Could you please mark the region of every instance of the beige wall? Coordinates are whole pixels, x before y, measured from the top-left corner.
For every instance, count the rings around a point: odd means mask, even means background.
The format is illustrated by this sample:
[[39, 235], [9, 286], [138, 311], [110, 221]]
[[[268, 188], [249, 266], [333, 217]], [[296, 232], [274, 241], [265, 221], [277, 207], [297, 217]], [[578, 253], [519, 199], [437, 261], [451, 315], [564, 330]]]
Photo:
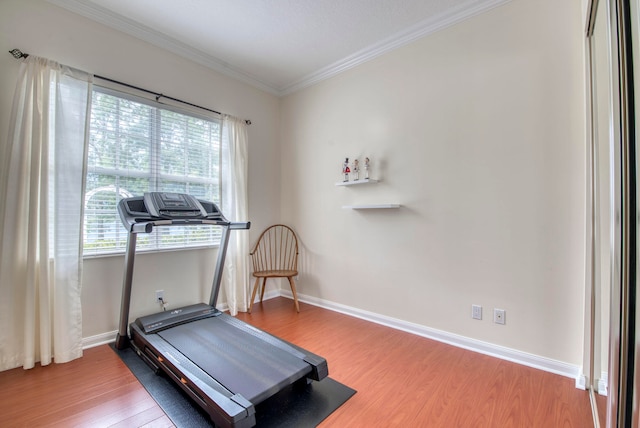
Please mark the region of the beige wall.
[[[12, 98], [19, 65], [6, 51], [16, 47], [28, 53], [52, 59], [64, 64], [163, 93], [239, 117], [251, 119], [253, 124], [249, 128], [250, 151], [249, 160], [249, 206], [252, 223], [251, 241], [256, 240], [261, 228], [280, 219], [279, 102], [278, 98], [148, 44], [76, 15], [42, 0], [1, 0], [0, 5], [0, 140], [5, 145]], [[215, 264], [215, 251], [183, 251], [140, 256], [136, 266], [135, 287], [132, 304], [132, 317], [158, 310], [154, 300], [154, 289], [164, 289], [166, 299], [173, 305], [192, 303], [199, 298], [208, 299], [208, 289]], [[118, 318], [123, 265], [123, 256], [85, 260], [83, 295], [83, 336], [87, 337], [115, 330]]]
[[[582, 361], [584, 291], [585, 171], [582, 10], [579, 1], [517, 0], [394, 51], [322, 83], [284, 98], [281, 113], [283, 173], [282, 190], [282, 220], [295, 228], [303, 242], [303, 267], [298, 289], [303, 294], [580, 366]], [[364, 186], [336, 187], [343, 158], [372, 158], [372, 177], [382, 179], [381, 183]], [[340, 208], [353, 203], [402, 203], [400, 210], [356, 211]], [[492, 323], [492, 308], [507, 310], [505, 327]], [[484, 306], [484, 320], [476, 321], [469, 316], [472, 303]]]
[[[518, 0], [408, 45], [282, 100], [39, 0], [3, 0], [0, 4], [0, 48], [5, 51], [14, 47], [92, 72], [162, 92], [251, 120], [249, 196], [252, 243], [264, 226], [280, 220], [298, 231], [303, 248], [299, 292], [307, 295], [580, 366], [583, 338], [585, 165], [582, 36], [582, 14], [579, 1]], [[215, 251], [188, 251], [139, 256], [132, 316], [153, 310], [152, 291], [162, 287], [169, 302], [178, 304], [206, 298]], [[86, 260], [83, 295], [84, 337], [116, 329], [123, 257]], [[336, 187], [343, 157], [372, 158], [372, 177], [382, 179], [380, 184], [357, 187]], [[18, 63], [8, 55], [0, 55], [0, 133], [4, 142]], [[401, 202], [402, 209], [362, 212], [343, 209], [342, 204]], [[490, 311], [495, 307], [507, 310], [506, 326], [492, 324]], [[471, 303], [484, 305], [484, 319], [476, 322], [469, 317]], [[183, 268], [189, 277], [180, 282], [173, 276]], [[170, 275], [162, 275], [159, 267], [177, 266]]]

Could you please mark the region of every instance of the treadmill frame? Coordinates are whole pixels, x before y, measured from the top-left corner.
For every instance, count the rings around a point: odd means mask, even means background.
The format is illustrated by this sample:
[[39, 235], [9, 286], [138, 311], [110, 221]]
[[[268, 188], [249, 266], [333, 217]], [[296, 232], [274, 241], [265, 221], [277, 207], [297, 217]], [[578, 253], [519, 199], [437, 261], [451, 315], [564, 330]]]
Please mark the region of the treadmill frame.
[[[231, 230], [250, 229], [250, 222], [234, 223], [229, 221], [220, 213], [215, 204], [207, 201], [197, 201], [206, 204], [211, 204], [214, 212], [206, 217], [190, 218], [182, 218], [153, 217], [150, 213], [132, 212], [127, 204], [130, 200], [146, 200], [146, 198], [128, 198], [120, 201], [118, 209], [121, 219], [128, 231], [119, 326], [115, 344], [116, 349], [123, 349], [129, 346], [157, 373], [162, 370], [201, 407], [205, 410], [211, 419], [217, 426], [228, 427], [253, 427], [256, 422], [254, 404], [240, 394], [231, 391], [194, 363], [168, 342], [155, 333], [180, 324], [211, 317], [233, 318], [215, 308], [219, 292], [229, 239]], [[150, 233], [154, 227], [166, 227], [178, 225], [202, 225], [221, 226], [222, 232], [210, 297], [208, 305], [202, 303], [139, 318], [128, 326], [137, 237], [137, 233]], [[260, 340], [278, 342], [278, 348], [304, 354], [303, 361], [310, 365], [309, 373], [294, 382], [305, 379], [320, 380], [328, 376], [328, 367], [325, 359], [254, 327], [250, 327], [260, 333]], [[151, 319], [154, 324], [145, 326], [143, 319]], [[241, 321], [232, 319], [240, 323], [249, 325]], [[179, 315], [184, 311], [187, 315]]]

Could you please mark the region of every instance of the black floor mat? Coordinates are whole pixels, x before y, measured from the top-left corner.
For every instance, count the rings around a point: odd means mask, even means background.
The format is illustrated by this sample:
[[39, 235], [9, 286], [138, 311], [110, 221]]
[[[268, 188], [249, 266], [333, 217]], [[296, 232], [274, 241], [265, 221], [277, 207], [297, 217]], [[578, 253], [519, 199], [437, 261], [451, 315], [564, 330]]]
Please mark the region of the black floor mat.
[[[294, 386], [287, 388], [256, 406], [256, 427], [261, 428], [275, 427], [279, 428], [294, 427], [315, 427], [357, 392], [356, 391], [330, 378], [326, 378], [319, 382], [313, 382], [306, 386]], [[156, 375], [135, 353], [132, 349], [116, 350], [112, 344], [110, 345], [172, 421], [179, 428], [186, 427], [190, 428], [209, 427], [213, 425], [207, 414], [198, 406], [178, 387], [163, 375]]]

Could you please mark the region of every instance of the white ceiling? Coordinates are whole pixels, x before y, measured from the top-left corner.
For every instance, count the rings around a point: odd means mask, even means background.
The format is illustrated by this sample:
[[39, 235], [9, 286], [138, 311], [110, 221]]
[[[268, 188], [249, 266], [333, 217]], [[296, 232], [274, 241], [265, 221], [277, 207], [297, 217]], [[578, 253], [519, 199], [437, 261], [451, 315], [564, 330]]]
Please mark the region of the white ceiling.
[[161, 47], [277, 95], [283, 95], [312, 84], [438, 30], [505, 3], [510, 0], [48, 0], [52, 3]]

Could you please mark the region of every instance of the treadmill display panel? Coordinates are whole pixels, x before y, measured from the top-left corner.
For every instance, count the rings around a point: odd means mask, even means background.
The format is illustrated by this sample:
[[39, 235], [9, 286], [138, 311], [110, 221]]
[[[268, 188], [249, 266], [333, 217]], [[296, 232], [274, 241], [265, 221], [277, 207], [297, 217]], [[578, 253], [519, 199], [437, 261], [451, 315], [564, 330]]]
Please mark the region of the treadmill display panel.
[[197, 199], [192, 196], [187, 194], [163, 192], [149, 192], [144, 194], [144, 199], [145, 205], [150, 215], [154, 217], [171, 218], [203, 218], [207, 216], [207, 213]]

